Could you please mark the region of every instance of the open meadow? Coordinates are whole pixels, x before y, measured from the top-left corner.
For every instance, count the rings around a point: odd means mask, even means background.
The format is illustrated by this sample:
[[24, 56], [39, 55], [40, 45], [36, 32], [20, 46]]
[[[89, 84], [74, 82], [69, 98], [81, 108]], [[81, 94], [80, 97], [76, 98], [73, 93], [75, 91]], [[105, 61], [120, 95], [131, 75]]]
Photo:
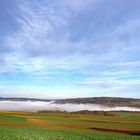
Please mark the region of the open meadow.
[[87, 114], [68, 113], [52, 112], [40, 112], [36, 113], [22, 112], [16, 112], [0, 111], [0, 140], [140, 140], [140, 114], [138, 113], [119, 112], [107, 113], [101, 114], [103, 113]]

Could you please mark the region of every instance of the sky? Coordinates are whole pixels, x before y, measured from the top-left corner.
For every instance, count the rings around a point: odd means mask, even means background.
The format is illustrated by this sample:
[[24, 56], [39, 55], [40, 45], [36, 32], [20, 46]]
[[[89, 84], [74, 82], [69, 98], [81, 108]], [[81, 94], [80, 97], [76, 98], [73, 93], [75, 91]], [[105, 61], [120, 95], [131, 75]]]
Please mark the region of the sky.
[[99, 97], [103, 96], [120, 97], [127, 97], [140, 98], [140, 0], [1, 0], [0, 3], [0, 82], [0, 97], [21, 97], [44, 98], [65, 98], [88, 97]]

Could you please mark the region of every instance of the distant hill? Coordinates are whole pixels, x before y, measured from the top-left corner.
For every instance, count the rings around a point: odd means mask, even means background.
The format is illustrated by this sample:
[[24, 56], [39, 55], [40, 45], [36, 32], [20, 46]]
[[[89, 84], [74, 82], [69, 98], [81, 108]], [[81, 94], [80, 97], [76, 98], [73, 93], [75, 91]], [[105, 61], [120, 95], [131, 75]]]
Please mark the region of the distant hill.
[[54, 101], [54, 103], [59, 104], [65, 104], [69, 103], [74, 104], [97, 104], [105, 106], [113, 107], [117, 106], [121, 106], [136, 107], [140, 108], [140, 99], [128, 98], [112, 97], [99, 97], [83, 98], [76, 98], [64, 99], [52, 100], [48, 99], [47, 101], [47, 99], [43, 99], [29, 98], [6, 98], [0, 97], [0, 101], [42, 101], [46, 102], [50, 101]]
[[0, 101], [46, 101], [47, 102], [52, 100], [47, 99], [49, 100], [45, 99], [41, 99], [31, 98], [6, 98], [0, 97]]
[[92, 98], [78, 98], [68, 99], [58, 100], [54, 103], [61, 104], [71, 103], [74, 104], [97, 104], [105, 106], [113, 106], [111, 107], [119, 106], [123, 106], [136, 107], [140, 108], [140, 99], [127, 98], [113, 97], [94, 97]]

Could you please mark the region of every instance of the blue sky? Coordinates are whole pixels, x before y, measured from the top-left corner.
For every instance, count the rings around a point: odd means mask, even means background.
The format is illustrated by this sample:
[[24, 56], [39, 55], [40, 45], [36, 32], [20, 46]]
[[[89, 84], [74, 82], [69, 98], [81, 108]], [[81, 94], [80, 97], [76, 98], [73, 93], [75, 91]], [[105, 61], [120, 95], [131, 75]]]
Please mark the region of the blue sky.
[[80, 97], [109, 96], [118, 97], [129, 97], [140, 98], [140, 0], [58, 0], [0, 0], [0, 39], [1, 43], [0, 50], [0, 96], [7, 97], [23, 97], [46, 98], [57, 98]]

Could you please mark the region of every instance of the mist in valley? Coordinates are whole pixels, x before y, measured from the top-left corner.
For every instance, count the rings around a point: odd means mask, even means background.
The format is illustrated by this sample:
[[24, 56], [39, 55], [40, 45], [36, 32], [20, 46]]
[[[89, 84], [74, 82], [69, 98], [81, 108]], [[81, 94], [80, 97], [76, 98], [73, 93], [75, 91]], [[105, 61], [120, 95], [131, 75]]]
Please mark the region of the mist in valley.
[[36, 112], [42, 110], [57, 110], [61, 111], [74, 112], [83, 110], [94, 111], [140, 111], [140, 109], [139, 108], [129, 107], [108, 107], [100, 105], [94, 104], [68, 104], [70, 103], [64, 104], [57, 104], [53, 101], [48, 102], [40, 101], [0, 101], [0, 110], [15, 111], [21, 111]]

